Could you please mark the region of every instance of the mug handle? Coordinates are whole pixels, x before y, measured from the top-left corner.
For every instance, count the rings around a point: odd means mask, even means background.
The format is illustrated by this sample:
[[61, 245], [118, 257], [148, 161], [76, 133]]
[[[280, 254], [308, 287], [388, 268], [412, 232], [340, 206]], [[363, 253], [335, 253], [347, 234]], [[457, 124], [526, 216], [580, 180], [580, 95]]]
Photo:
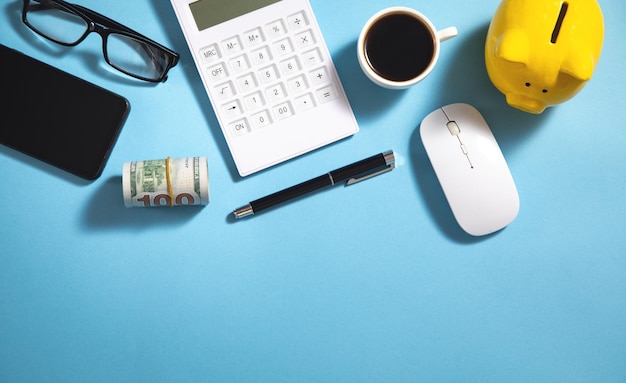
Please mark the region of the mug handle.
[[442, 42], [454, 37], [458, 35], [458, 32], [456, 27], [449, 27], [444, 29], [437, 32], [437, 36], [440, 42]]

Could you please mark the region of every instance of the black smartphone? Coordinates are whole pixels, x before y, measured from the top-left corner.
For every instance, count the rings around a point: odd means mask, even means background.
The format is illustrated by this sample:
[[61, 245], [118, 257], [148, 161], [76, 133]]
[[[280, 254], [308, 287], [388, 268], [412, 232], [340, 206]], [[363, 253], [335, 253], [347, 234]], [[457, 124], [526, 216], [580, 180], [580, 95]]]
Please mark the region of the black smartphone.
[[130, 110], [130, 104], [126, 98], [35, 59], [13, 49], [0, 44], [0, 89], [3, 95], [0, 105], [0, 113], [2, 120], [0, 127], [0, 143], [88, 180], [94, 180], [100, 176]]

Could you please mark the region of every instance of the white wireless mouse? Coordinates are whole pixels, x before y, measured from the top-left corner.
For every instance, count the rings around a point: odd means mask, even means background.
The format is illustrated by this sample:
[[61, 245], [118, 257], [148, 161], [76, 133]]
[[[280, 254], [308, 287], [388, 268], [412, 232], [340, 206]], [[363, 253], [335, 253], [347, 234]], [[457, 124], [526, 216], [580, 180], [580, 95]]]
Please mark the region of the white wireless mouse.
[[467, 104], [458, 103], [445, 106], [436, 110], [423, 119], [420, 128], [421, 138], [432, 165], [456, 220], [464, 231], [473, 236], [480, 236], [489, 234], [508, 226], [516, 217], [519, 210], [519, 198], [516, 187], [508, 166], [497, 142], [484, 118], [475, 108]]

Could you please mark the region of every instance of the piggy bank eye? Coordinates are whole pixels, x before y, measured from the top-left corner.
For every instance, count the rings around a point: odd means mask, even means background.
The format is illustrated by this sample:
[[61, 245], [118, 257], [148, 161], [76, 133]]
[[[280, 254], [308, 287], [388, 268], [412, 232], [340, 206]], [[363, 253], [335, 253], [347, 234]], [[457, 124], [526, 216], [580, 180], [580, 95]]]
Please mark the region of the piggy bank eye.
[[526, 87], [530, 87], [532, 85], [528, 82], [526, 83], [525, 84]]

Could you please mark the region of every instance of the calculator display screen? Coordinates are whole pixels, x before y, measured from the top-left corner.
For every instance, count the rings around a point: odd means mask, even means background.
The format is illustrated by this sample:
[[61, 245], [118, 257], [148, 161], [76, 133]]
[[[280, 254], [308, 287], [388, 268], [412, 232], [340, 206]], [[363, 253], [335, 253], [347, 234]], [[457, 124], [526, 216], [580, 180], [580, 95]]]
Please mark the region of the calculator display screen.
[[279, 1], [281, 0], [199, 0], [189, 4], [190, 9], [197, 26], [200, 31], [206, 29], [223, 22], [248, 13]]

